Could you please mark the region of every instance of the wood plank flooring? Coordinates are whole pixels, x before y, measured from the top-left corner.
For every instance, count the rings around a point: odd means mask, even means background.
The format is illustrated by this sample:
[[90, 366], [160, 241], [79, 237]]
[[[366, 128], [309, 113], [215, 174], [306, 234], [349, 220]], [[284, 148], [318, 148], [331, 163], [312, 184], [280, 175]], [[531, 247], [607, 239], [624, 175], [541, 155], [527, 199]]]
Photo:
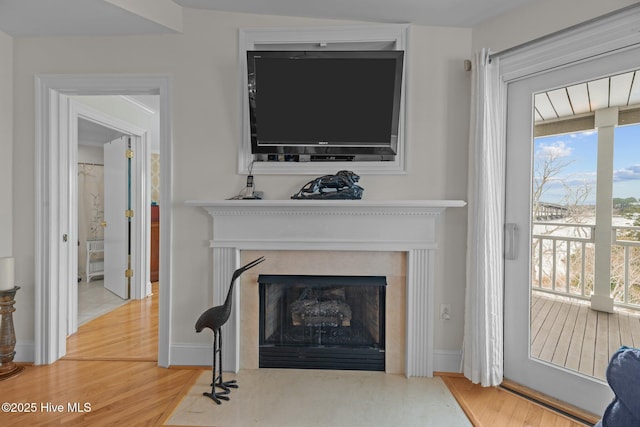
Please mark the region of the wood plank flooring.
[[[53, 364], [40, 366], [27, 366], [22, 374], [0, 383], [3, 402], [14, 402], [23, 411], [14, 413], [0, 413], [0, 426], [28, 425], [43, 426], [67, 424], [77, 426], [128, 425], [161, 425], [201, 373], [203, 369], [164, 369], [157, 366], [158, 283], [153, 286], [153, 296], [140, 300], [135, 300], [81, 326], [77, 334], [67, 339], [67, 356]], [[24, 408], [35, 410], [25, 413]]]
[[[131, 302], [80, 327], [78, 335], [68, 339], [68, 355], [54, 364], [42, 366], [27, 366], [22, 374], [0, 383], [1, 401], [35, 405], [35, 412], [0, 413], [0, 426], [34, 425], [39, 426], [62, 425], [87, 426], [120, 425], [153, 426], [162, 425], [206, 368], [174, 368], [166, 369], [157, 367], [157, 328], [158, 294], [155, 286], [153, 296], [144, 300]], [[473, 384], [458, 374], [446, 382], [475, 426], [533, 426], [558, 426], [575, 427], [580, 425], [548, 409], [537, 406], [527, 400], [498, 388], [484, 388]], [[84, 412], [70, 411], [68, 406], [82, 408]], [[62, 411], [52, 412], [62, 404]]]
[[534, 292], [532, 296], [531, 323], [531, 356], [604, 380], [607, 366], [611, 355], [622, 345], [633, 347], [640, 347], [640, 314], [625, 310], [618, 310], [614, 313], [598, 312], [590, 309], [587, 303], [566, 298], [558, 298]]
[[[155, 362], [129, 361], [81, 361], [62, 360], [46, 366], [28, 366], [23, 374], [1, 383], [2, 402], [13, 402], [20, 405], [33, 404], [32, 412], [0, 413], [0, 424], [4, 426], [46, 426], [67, 424], [77, 426], [125, 425], [130, 426], [159, 425], [170, 413], [197, 378], [202, 370], [170, 369], [158, 368]], [[85, 412], [70, 411], [69, 406], [75, 404]], [[62, 409], [52, 410], [61, 404]]]
[[67, 354], [63, 360], [134, 360], [157, 361], [158, 311], [158, 283], [153, 283], [152, 288], [152, 296], [139, 300], [134, 300], [101, 317], [80, 326], [77, 333], [67, 338]]
[[483, 387], [477, 384], [473, 384], [460, 374], [441, 374], [443, 380], [475, 427], [498, 427], [511, 426], [518, 427], [522, 426], [533, 427], [580, 427], [589, 426], [598, 421], [598, 417], [587, 414], [579, 414], [588, 419], [589, 423], [584, 423], [550, 409], [538, 403], [525, 398], [500, 387]]

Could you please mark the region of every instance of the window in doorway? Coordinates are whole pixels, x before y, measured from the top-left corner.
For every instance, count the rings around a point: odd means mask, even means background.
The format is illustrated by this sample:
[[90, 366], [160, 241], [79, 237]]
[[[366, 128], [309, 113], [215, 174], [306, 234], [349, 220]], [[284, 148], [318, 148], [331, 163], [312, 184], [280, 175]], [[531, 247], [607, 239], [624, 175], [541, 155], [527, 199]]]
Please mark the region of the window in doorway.
[[[634, 346], [633, 336], [640, 336], [640, 70], [625, 73], [535, 94], [535, 124], [533, 149], [531, 271], [531, 356], [603, 380], [608, 357], [598, 357], [621, 345]], [[593, 302], [599, 298], [612, 300], [614, 309], [611, 314]]]

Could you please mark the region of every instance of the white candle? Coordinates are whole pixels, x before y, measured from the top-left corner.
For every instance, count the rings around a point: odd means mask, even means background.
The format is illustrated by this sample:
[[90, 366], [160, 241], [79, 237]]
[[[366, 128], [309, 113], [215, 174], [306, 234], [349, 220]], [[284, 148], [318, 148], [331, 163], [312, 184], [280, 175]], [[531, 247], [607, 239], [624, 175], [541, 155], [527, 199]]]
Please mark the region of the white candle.
[[0, 259], [0, 290], [9, 290], [15, 288], [14, 275], [14, 261], [13, 257], [4, 257]]

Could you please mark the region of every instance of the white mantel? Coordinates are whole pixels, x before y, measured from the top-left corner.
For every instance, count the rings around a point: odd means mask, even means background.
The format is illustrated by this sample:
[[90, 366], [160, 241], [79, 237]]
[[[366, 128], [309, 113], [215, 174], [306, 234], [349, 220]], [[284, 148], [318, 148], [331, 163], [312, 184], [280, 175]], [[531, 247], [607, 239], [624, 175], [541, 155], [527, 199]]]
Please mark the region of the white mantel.
[[[433, 318], [434, 261], [440, 216], [446, 208], [463, 207], [466, 203], [460, 200], [399, 200], [395, 201], [357, 200], [216, 200], [211, 201], [187, 201], [186, 205], [201, 207], [213, 217], [213, 238], [209, 244], [213, 249], [214, 277], [214, 305], [223, 304], [231, 274], [240, 265], [240, 250], [309, 250], [346, 251], [403, 251], [407, 253], [407, 299], [406, 376], [433, 376]], [[223, 338], [225, 342], [223, 366], [235, 371], [239, 370], [239, 306], [236, 298], [234, 312], [223, 330]]]

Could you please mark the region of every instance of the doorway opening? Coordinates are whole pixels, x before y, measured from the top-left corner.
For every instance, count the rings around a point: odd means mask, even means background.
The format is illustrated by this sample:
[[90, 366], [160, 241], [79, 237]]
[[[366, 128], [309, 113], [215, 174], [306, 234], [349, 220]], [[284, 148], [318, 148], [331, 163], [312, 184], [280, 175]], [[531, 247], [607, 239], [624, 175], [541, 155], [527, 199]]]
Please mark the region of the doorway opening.
[[[133, 221], [135, 214], [146, 219], [151, 205], [149, 188], [142, 188], [150, 183], [151, 163], [148, 158], [140, 162], [133, 162], [135, 156], [148, 156], [149, 151], [158, 151], [157, 95], [134, 98], [119, 96], [72, 96], [72, 111], [77, 111], [77, 140], [73, 133], [71, 138], [77, 142], [77, 163], [71, 166], [77, 166], [77, 189], [76, 193], [78, 250], [78, 286], [70, 288], [69, 332], [67, 359], [101, 357], [92, 346], [86, 346], [85, 341], [91, 339], [88, 331], [95, 331], [99, 324], [92, 321], [103, 317], [132, 300], [151, 296], [153, 286], [149, 281], [149, 233], [132, 233], [134, 227], [150, 226], [148, 221]], [[158, 349], [151, 344], [142, 348], [121, 347], [118, 355], [129, 358], [155, 359]], [[138, 324], [139, 333], [157, 336], [157, 318]], [[141, 249], [143, 253], [137, 257], [142, 259], [144, 272], [134, 273], [132, 261], [138, 254], [131, 252]], [[145, 202], [134, 210], [133, 202], [141, 198]], [[152, 310], [147, 315], [157, 317], [157, 310]], [[159, 197], [152, 198], [157, 209]], [[76, 121], [75, 113], [71, 113], [72, 124]], [[117, 112], [117, 117], [110, 115], [111, 110]], [[139, 243], [134, 240], [141, 237], [145, 240]], [[118, 319], [110, 319], [109, 323], [116, 323]], [[158, 286], [153, 288], [157, 298]]]
[[[49, 364], [66, 354], [66, 332], [70, 330], [68, 323], [73, 316], [68, 314], [74, 309], [72, 282], [77, 289], [77, 244], [68, 246], [67, 242], [76, 242], [77, 210], [74, 210], [72, 186], [77, 168], [71, 166], [77, 162], [77, 151], [70, 145], [71, 137], [76, 130], [68, 119], [72, 111], [70, 96], [101, 95], [156, 95], [159, 101], [159, 125], [158, 136], [160, 156], [159, 176], [164, 177], [159, 189], [163, 200], [170, 204], [171, 198], [170, 186], [165, 183], [170, 180], [170, 151], [169, 78], [160, 76], [37, 76], [36, 81], [36, 197], [44, 203], [36, 203], [36, 233], [38, 237], [36, 253], [36, 338], [34, 355], [36, 364]], [[170, 300], [166, 298], [159, 303], [165, 308], [159, 309], [158, 330], [158, 364], [165, 367], [169, 365], [169, 346]], [[160, 265], [159, 280], [158, 290], [170, 296], [170, 211], [163, 211], [160, 217], [165, 229], [160, 247], [167, 262]], [[138, 250], [132, 250], [132, 264], [142, 266], [148, 244], [141, 244], [149, 240], [149, 219], [141, 226], [135, 227], [134, 233], [140, 233], [132, 240], [138, 243]], [[138, 271], [146, 271], [148, 276], [148, 268], [139, 268]]]
[[[69, 334], [75, 333], [78, 325], [106, 313], [131, 299], [139, 299], [151, 294], [151, 284], [149, 278], [149, 242], [158, 246], [158, 239], [149, 239], [149, 231], [133, 233], [135, 227], [149, 227], [149, 209], [159, 208], [159, 170], [152, 171], [154, 163], [151, 158], [159, 158], [158, 139], [158, 95], [140, 96], [71, 96], [71, 123], [77, 123], [77, 134], [70, 133], [77, 146], [77, 163], [69, 165], [77, 168], [76, 190], [78, 253], [78, 285], [76, 299], [74, 287], [70, 291], [70, 304], [77, 307], [78, 323], [71, 319]], [[137, 257], [143, 261], [134, 267], [145, 271], [133, 271], [132, 259]], [[74, 310], [70, 310], [69, 317], [74, 317]], [[143, 201], [132, 208], [135, 201]], [[134, 215], [143, 219], [134, 221]], [[138, 243], [135, 238], [144, 240]], [[133, 253], [141, 250], [141, 254]]]

